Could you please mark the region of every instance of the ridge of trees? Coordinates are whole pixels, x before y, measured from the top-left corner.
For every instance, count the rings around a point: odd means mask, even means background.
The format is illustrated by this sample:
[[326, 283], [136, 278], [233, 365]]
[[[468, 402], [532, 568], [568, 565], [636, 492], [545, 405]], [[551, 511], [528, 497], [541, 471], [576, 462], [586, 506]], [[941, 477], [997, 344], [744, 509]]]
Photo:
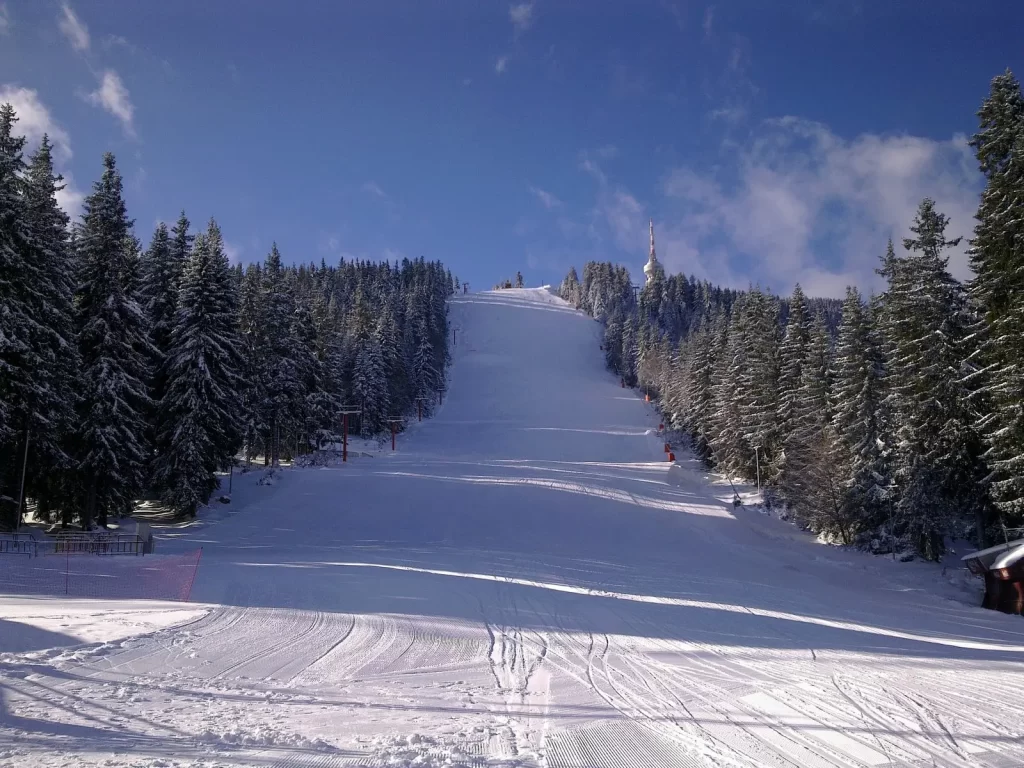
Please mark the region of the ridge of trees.
[[213, 219], [196, 233], [183, 212], [172, 228], [160, 223], [144, 251], [125, 206], [122, 178], [112, 154], [103, 156], [103, 170], [74, 225], [56, 202], [63, 180], [55, 171], [48, 137], [27, 160], [13, 107], [0, 105], [0, 527], [15, 527], [28, 503], [40, 519], [88, 527], [131, 512], [139, 497], [158, 497], [176, 512], [193, 515], [218, 487], [217, 475], [240, 453], [272, 463], [332, 440], [340, 428], [342, 406], [362, 409], [354, 425], [367, 437], [384, 431], [388, 418], [416, 413], [418, 399], [429, 416], [446, 379], [449, 362], [448, 299], [460, 284], [441, 263], [405, 259], [399, 264], [341, 261], [340, 265], [285, 265], [275, 243], [264, 263], [230, 266], [220, 228]]
[[742, 293], [678, 276], [651, 279], [636, 296], [626, 269], [609, 263], [587, 263], [582, 282], [573, 267], [559, 288], [563, 299], [605, 323], [604, 346], [608, 368], [655, 398], [669, 426], [688, 434], [697, 457], [728, 475], [761, 480], [768, 500], [784, 502], [801, 525], [828, 538], [881, 552], [911, 551], [926, 559], [939, 559], [950, 537], [971, 538], [980, 548], [1024, 526], [1024, 232], [1024, 98], [1018, 81], [1009, 70], [995, 78], [978, 113], [979, 129], [970, 142], [986, 181], [969, 250], [974, 276], [965, 286], [948, 271], [948, 252], [960, 239], [947, 239], [948, 218], [924, 198], [899, 251], [890, 240], [876, 271], [885, 279], [885, 290], [866, 299], [852, 286], [842, 302], [807, 298], [798, 284], [787, 301], [755, 286]]

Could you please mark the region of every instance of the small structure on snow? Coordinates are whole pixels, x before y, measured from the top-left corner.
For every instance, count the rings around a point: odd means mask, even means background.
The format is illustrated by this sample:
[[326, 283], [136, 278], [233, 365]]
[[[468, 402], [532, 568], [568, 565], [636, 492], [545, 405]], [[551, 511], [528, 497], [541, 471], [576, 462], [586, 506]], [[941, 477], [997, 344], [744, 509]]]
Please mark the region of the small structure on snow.
[[1019, 615], [1024, 614], [1024, 538], [968, 554], [961, 558], [973, 574], [984, 577], [985, 582], [985, 593], [981, 607]]

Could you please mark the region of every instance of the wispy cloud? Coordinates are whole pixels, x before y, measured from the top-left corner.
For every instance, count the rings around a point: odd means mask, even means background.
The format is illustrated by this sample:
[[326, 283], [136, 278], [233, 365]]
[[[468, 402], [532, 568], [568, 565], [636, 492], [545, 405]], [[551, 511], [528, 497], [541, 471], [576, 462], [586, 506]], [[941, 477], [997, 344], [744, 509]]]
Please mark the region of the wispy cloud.
[[741, 106], [738, 105], [730, 107], [724, 107], [712, 110], [708, 116], [713, 120], [718, 120], [730, 124], [736, 124], [742, 122], [747, 117], [747, 109]]
[[[670, 270], [683, 271], [741, 287], [753, 279], [783, 292], [798, 280], [810, 294], [841, 296], [846, 285], [855, 284], [866, 290], [880, 285], [874, 269], [889, 237], [898, 242], [908, 231], [920, 200], [927, 195], [936, 199], [938, 208], [951, 218], [951, 235], [970, 235], [980, 182], [963, 135], [942, 142], [921, 137], [866, 134], [847, 141], [819, 123], [789, 117], [764, 123], [753, 139], [738, 149], [738, 182], [727, 183], [717, 176], [679, 167], [668, 175], [663, 188], [675, 210], [661, 239], [663, 256]], [[963, 248], [951, 258], [951, 270], [962, 279], [969, 275]]]
[[509, 11], [509, 16], [514, 28], [514, 32], [517, 36], [523, 33], [529, 29], [533, 22], [533, 2], [524, 2], [511, 5]]
[[372, 196], [379, 199], [386, 200], [390, 199], [387, 193], [374, 181], [365, 182], [362, 187], [363, 191]]
[[590, 175], [602, 185], [607, 184], [607, 177], [597, 162], [592, 159], [587, 151], [583, 150], [579, 155], [579, 168]]
[[90, 47], [90, 38], [87, 26], [81, 21], [68, 3], [62, 3], [61, 8], [61, 14], [58, 20], [59, 28], [71, 45], [74, 50], [82, 52], [88, 51]]
[[9, 35], [12, 24], [9, 10], [6, 3], [0, 3], [0, 35]]
[[712, 36], [713, 30], [715, 11], [715, 7], [712, 5], [706, 8], [703, 17], [702, 27], [705, 39], [708, 39]]
[[495, 72], [498, 74], [503, 74], [507, 69], [509, 59], [509, 55], [502, 55], [497, 58], [495, 65]]
[[239, 245], [226, 240], [223, 241], [224, 252], [228, 260], [231, 265], [236, 265], [241, 263], [242, 255], [244, 248]]
[[116, 47], [121, 48], [136, 56], [140, 51], [139, 47], [122, 36], [110, 34], [104, 37], [102, 41], [102, 48], [109, 50]]
[[546, 209], [553, 210], [562, 207], [563, 203], [553, 194], [537, 187], [531, 186], [529, 190], [533, 193]]
[[119, 75], [114, 70], [106, 70], [101, 77], [98, 89], [90, 93], [86, 97], [88, 102], [103, 109], [118, 119], [121, 123], [125, 134], [132, 138], [136, 135], [133, 122], [134, 108], [128, 91], [125, 87]]
[[609, 144], [599, 148], [596, 150], [596, 154], [603, 159], [612, 159], [616, 157], [619, 152], [618, 148], [614, 145]]

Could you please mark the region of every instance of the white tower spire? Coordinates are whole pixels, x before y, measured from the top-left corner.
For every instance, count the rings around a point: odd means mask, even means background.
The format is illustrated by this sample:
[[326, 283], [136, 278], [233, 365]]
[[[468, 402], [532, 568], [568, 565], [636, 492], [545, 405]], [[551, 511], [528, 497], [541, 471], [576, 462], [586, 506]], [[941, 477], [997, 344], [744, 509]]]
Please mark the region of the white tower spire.
[[649, 282], [655, 270], [661, 272], [662, 268], [656, 257], [654, 232], [653, 227], [653, 218], [650, 221], [650, 240], [649, 261], [644, 265], [645, 282]]

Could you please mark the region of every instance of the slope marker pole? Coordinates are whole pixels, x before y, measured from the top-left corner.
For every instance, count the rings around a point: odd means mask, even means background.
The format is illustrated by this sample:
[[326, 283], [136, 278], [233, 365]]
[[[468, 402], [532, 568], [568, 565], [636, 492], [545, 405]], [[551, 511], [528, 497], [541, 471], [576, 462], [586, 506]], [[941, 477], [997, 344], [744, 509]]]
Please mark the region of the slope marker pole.
[[396, 438], [397, 426], [403, 423], [404, 419], [400, 417], [392, 417], [387, 419], [387, 421], [391, 426], [392, 450], [395, 451], [396, 447]]

